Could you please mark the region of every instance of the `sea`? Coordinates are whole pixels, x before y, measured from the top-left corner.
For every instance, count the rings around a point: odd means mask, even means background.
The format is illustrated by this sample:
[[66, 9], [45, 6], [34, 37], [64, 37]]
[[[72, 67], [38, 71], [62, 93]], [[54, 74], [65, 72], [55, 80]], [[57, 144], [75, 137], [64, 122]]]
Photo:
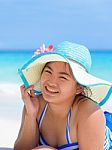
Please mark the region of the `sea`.
[[[29, 60], [30, 60], [34, 52], [33, 50], [6, 50], [4, 51], [0, 50], [0, 135], [0, 146], [3, 147], [13, 147], [15, 141], [17, 137], [21, 122], [23, 104], [20, 93], [20, 85], [22, 85], [23, 84], [21, 79], [18, 73], [18, 69], [19, 69]], [[93, 50], [95, 51], [91, 51], [92, 63], [91, 71], [90, 72], [97, 77], [99, 77], [108, 81], [112, 82], [112, 50], [108, 51], [109, 50]], [[111, 98], [104, 107], [103, 109], [112, 112], [112, 96]]]
[[[6, 51], [0, 51], [0, 83], [21, 83], [21, 80], [18, 74], [18, 69], [22, 67], [32, 56], [34, 52], [33, 50], [24, 51], [14, 50], [16, 51], [6, 50], [8, 51], [4, 50]], [[92, 61], [91, 74], [92, 74], [103, 79], [110, 81], [112, 81], [112, 50], [108, 51], [109, 50], [95, 50], [91, 52]]]

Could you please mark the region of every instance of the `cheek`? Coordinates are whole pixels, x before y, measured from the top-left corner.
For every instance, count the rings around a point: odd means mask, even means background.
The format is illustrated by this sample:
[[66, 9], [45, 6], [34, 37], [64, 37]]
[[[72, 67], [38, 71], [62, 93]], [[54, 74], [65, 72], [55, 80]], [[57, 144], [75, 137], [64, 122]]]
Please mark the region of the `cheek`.
[[51, 78], [49, 74], [46, 75], [44, 72], [41, 76], [40, 80], [41, 86], [47, 81]]
[[61, 87], [60, 92], [61, 90], [61, 95], [60, 95], [62, 99], [70, 99], [74, 97], [75, 97], [76, 93], [76, 90], [75, 85], [63, 85], [65, 86]]
[[46, 80], [46, 76], [43, 74], [42, 74], [40, 79], [41, 87]]
[[70, 82], [71, 83], [66, 83], [62, 84], [60, 88], [61, 88], [61, 91], [67, 94], [72, 93], [74, 93], [75, 95], [76, 89], [76, 85]]

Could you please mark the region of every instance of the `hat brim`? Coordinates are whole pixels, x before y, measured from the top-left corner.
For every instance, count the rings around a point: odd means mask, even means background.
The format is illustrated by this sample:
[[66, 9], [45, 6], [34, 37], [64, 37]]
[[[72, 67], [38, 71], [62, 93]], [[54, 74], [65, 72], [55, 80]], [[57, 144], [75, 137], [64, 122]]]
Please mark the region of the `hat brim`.
[[84, 86], [89, 87], [89, 90], [90, 88], [92, 94], [91, 94], [90, 98], [94, 101], [98, 103], [100, 106], [104, 104], [108, 99], [110, 96], [112, 92], [112, 83], [99, 78], [94, 76], [87, 72], [81, 67], [80, 66], [79, 64], [72, 62], [74, 61], [68, 60], [68, 62], [72, 70], [74, 76], [76, 80], [79, 84]]
[[111, 94], [112, 92], [112, 83], [109, 82], [96, 77], [92, 75], [87, 72], [86, 71], [81, 65], [71, 60], [67, 59], [62, 55], [57, 53], [52, 52], [48, 53], [44, 53], [36, 56], [34, 57], [29, 61], [20, 69], [19, 68], [19, 73], [26, 87], [27, 87], [30, 85], [34, 85], [34, 89], [37, 93], [41, 93], [40, 82], [41, 73], [43, 69], [43, 68], [47, 62], [56, 61], [60, 61], [69, 63], [70, 66], [72, 70], [74, 77], [78, 83], [84, 86], [85, 86], [89, 87], [92, 93], [90, 97], [93, 101], [97, 102], [99, 105], [103, 105], [107, 100]]

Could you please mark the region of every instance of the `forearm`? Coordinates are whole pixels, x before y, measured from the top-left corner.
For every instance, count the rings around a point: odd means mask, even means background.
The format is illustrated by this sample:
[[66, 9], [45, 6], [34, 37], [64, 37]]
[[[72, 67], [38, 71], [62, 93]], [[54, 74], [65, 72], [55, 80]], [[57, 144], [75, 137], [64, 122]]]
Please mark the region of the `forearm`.
[[39, 146], [31, 150], [57, 150], [57, 149], [49, 146], [43, 145], [41, 146]]
[[22, 128], [18, 138], [16, 142], [15, 141], [14, 150], [29, 150], [37, 146], [38, 145], [39, 137], [39, 133], [37, 124], [36, 119], [36, 117], [29, 115], [25, 115], [23, 127]]

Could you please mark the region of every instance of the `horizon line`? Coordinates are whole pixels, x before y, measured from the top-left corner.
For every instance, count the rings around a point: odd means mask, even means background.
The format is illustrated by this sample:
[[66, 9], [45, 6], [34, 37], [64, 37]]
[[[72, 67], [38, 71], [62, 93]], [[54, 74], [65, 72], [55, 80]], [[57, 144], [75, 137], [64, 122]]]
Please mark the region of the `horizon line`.
[[[28, 51], [35, 51], [36, 49], [37, 48], [32, 49], [34, 48], [30, 49], [31, 48], [26, 49], [28, 48], [22, 48], [24, 49], [20, 48], [13, 49], [15, 48], [11, 49], [10, 48], [8, 49], [0, 49], [0, 52], [9, 52], [7, 51], [11, 52], [12, 50], [12, 52], [16, 51], [20, 52], [18, 51], [25, 51], [23, 52]], [[111, 49], [109, 48], [105, 49], [107, 48], [102, 49], [100, 48], [89, 48], [89, 50], [94, 52], [95, 51], [112, 51], [112, 47]]]

